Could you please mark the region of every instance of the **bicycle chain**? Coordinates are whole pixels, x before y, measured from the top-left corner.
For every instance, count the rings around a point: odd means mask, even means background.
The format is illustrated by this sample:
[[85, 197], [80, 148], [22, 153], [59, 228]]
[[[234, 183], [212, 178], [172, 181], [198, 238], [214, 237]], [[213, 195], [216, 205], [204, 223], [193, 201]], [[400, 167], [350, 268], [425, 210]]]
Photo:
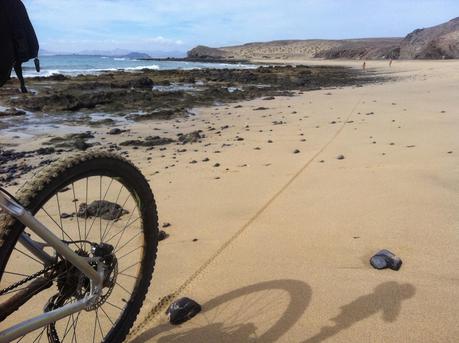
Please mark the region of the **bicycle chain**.
[[27, 277], [15, 283], [0, 291], [0, 296], [1, 296], [30, 281], [42, 275], [56, 267], [59, 264], [55, 263], [47, 267], [42, 270]]

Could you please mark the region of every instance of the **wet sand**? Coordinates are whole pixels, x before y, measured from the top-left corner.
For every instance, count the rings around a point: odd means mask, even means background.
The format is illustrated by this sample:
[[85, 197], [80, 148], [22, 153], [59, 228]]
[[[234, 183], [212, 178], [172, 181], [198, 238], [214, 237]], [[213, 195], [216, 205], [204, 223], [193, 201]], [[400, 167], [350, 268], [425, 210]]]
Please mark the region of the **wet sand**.
[[[201, 130], [205, 137], [193, 144], [156, 146], [153, 150], [126, 148], [129, 156], [149, 179], [157, 201], [160, 221], [172, 225], [164, 229], [170, 236], [160, 243], [157, 264], [149, 294], [137, 323], [142, 329], [130, 339], [137, 342], [251, 342], [321, 342], [384, 341], [407, 342], [452, 342], [459, 334], [458, 232], [459, 212], [459, 117], [457, 92], [459, 61], [396, 62], [389, 69], [388, 62], [369, 62], [367, 68], [390, 74], [395, 80], [381, 84], [318, 90], [272, 100], [259, 99], [213, 107], [196, 109], [197, 116], [167, 121], [149, 121], [130, 125], [128, 132], [105, 138], [117, 142], [152, 135], [176, 138], [177, 134]], [[176, 291], [186, 281], [187, 287], [179, 294], [194, 299], [203, 305], [203, 312], [187, 323], [178, 327], [169, 326], [163, 309], [152, 319], [142, 320], [161, 298]], [[401, 257], [404, 263], [400, 271], [375, 271], [368, 263], [369, 256], [383, 248], [391, 250]], [[18, 141], [22, 149], [37, 149], [45, 139]], [[341, 64], [359, 67], [359, 62], [327, 62], [310, 63]], [[103, 143], [104, 133], [97, 140]]]

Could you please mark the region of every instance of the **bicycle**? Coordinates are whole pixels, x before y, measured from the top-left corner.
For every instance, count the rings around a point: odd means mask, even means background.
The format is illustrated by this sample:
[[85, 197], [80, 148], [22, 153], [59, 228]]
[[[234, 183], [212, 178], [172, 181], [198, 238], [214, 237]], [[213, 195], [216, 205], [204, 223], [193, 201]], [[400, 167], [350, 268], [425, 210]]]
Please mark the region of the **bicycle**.
[[[0, 329], [0, 342], [38, 342], [43, 339], [53, 343], [69, 341], [101, 342], [123, 342], [134, 323], [145, 299], [153, 275], [158, 243], [158, 222], [156, 204], [148, 182], [139, 170], [129, 161], [114, 153], [99, 151], [81, 152], [60, 160], [44, 168], [26, 182], [14, 196], [0, 187], [0, 324], [8, 327]], [[38, 314], [31, 317], [30, 311], [37, 308]]]

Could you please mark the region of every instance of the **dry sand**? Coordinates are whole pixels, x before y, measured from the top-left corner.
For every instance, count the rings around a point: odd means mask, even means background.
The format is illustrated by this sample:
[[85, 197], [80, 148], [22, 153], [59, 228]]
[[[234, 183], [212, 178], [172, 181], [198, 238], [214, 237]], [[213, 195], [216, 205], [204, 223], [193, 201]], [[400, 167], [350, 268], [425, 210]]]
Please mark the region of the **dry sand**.
[[[191, 153], [189, 159], [199, 161], [208, 155], [211, 161], [163, 171], [151, 179], [159, 205], [160, 217], [173, 223], [169, 239], [161, 243], [157, 268], [144, 314], [161, 297], [174, 291], [231, 237], [237, 236], [182, 293], [203, 304], [203, 312], [185, 325], [172, 328], [163, 314], [149, 322], [136, 341], [183, 342], [244, 342], [257, 340], [263, 342], [454, 342], [459, 335], [459, 274], [457, 267], [459, 260], [459, 116], [458, 107], [459, 61], [443, 62], [395, 62], [390, 70], [386, 62], [370, 62], [368, 67], [392, 73], [401, 80], [380, 85], [309, 92], [297, 97], [243, 103], [240, 109], [200, 109], [198, 118], [232, 126], [219, 138], [215, 138], [207, 152]], [[405, 261], [400, 271], [376, 271], [367, 263], [370, 256], [382, 247], [392, 250]], [[215, 155], [211, 152], [239, 132], [245, 140]], [[284, 120], [288, 124], [272, 126], [272, 120]], [[267, 111], [252, 111], [259, 106], [270, 107]], [[208, 168], [215, 162], [222, 164], [220, 168]], [[336, 160], [338, 154], [344, 154], [345, 160]], [[251, 132], [243, 131], [248, 124]]]
[[[132, 136], [167, 131], [172, 137], [175, 133], [203, 129], [207, 136], [202, 143], [183, 146], [188, 151], [173, 155], [181, 147], [169, 146], [166, 151], [153, 150], [149, 162], [143, 149], [132, 150], [129, 155], [150, 181], [157, 201], [161, 223], [170, 221], [169, 238], [161, 242], [152, 285], [138, 321], [142, 328], [135, 342], [428, 342], [455, 342], [459, 334], [459, 230], [459, 61], [418, 62], [394, 62], [390, 70], [387, 62], [370, 61], [366, 68], [388, 73], [398, 79], [383, 84], [308, 92], [294, 97], [279, 97], [274, 100], [257, 100], [226, 106], [199, 109], [195, 118], [150, 123], [131, 127]], [[174, 292], [199, 270], [180, 296], [188, 296], [203, 305], [203, 312], [184, 325], [174, 327], [168, 324], [163, 310], [153, 320], [141, 320], [160, 299]], [[368, 263], [369, 256], [384, 247], [398, 254], [404, 263], [400, 271], [375, 271]], [[311, 63], [344, 64], [359, 67], [361, 62], [307, 61]], [[22, 144], [26, 149], [40, 143], [38, 139]], [[229, 125], [218, 136], [209, 126], [218, 128]], [[265, 111], [253, 111], [260, 106], [267, 107]], [[273, 125], [272, 121], [284, 121], [282, 125]]]

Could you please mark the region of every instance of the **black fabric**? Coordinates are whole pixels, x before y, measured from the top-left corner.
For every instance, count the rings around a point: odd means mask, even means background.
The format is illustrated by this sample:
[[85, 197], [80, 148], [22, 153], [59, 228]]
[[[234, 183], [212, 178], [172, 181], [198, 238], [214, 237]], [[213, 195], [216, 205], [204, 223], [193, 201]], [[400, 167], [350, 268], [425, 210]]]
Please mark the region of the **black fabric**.
[[8, 19], [4, 5], [4, 0], [0, 0], [0, 88], [7, 81], [9, 80], [12, 68], [13, 68], [15, 58], [14, 55], [14, 48], [12, 35]]
[[[25, 7], [20, 0], [0, 0], [0, 86], [4, 84], [9, 78], [13, 66], [16, 64], [16, 68], [25, 62], [38, 56], [39, 46], [35, 32], [29, 18]], [[18, 76], [23, 84], [22, 73]]]

